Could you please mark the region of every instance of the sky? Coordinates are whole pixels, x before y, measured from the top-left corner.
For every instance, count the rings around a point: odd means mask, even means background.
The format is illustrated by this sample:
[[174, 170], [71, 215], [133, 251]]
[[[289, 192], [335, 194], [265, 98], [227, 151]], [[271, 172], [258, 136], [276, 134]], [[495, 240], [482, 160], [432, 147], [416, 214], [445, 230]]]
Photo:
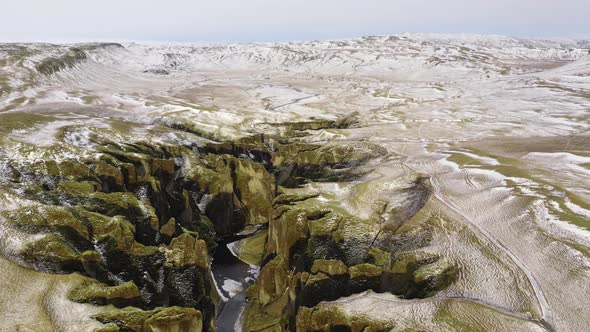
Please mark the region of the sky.
[[338, 39], [371, 35], [387, 35], [408, 32], [441, 33], [495, 34], [522, 37], [590, 37], [590, 0], [340, 0], [130, 0], [3, 0], [0, 6], [0, 42], [17, 41], [90, 41], [94, 40], [133, 41], [208, 42], [283, 41], [293, 40]]

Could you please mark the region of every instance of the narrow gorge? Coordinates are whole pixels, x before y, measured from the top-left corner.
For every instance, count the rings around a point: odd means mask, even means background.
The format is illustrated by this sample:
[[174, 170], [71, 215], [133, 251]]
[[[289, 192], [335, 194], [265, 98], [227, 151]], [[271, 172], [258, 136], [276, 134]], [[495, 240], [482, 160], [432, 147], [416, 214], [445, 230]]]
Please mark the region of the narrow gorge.
[[325, 126], [344, 127], [357, 124], [352, 116], [332, 123], [304, 122], [280, 125], [280, 134], [251, 136], [232, 142], [161, 143], [150, 140], [110, 140], [114, 136], [92, 128], [64, 127], [61, 147], [89, 157], [20, 164], [4, 163], [2, 169], [5, 201], [12, 195], [18, 195], [19, 207], [2, 211], [2, 219], [10, 226], [34, 239], [13, 253], [23, 264], [40, 272], [80, 274], [79, 284], [67, 293], [71, 301], [116, 307], [92, 317], [107, 325], [98, 331], [212, 331], [225, 305], [212, 275], [217, 265], [225, 264], [223, 255], [216, 255], [220, 245], [229, 245], [236, 256], [257, 271], [250, 287], [244, 283], [243, 324], [246, 331], [296, 330], [322, 331], [328, 326], [356, 331], [383, 330], [388, 324], [345, 315], [334, 308], [318, 306], [321, 301], [331, 301], [369, 290], [396, 294], [406, 298], [424, 298], [445, 287], [455, 279], [456, 267], [448, 261], [419, 249], [428, 244], [428, 225], [409, 222], [429, 198], [431, 191], [427, 180], [418, 176], [396, 194], [405, 201], [397, 207], [383, 204], [365, 219], [351, 214], [335, 201], [327, 202], [320, 191], [310, 192], [301, 186], [315, 182], [325, 184], [354, 181], [372, 170], [372, 164], [389, 156], [384, 149], [371, 143], [353, 142], [322, 145], [306, 143], [296, 138], [304, 137], [305, 129], [318, 130]]

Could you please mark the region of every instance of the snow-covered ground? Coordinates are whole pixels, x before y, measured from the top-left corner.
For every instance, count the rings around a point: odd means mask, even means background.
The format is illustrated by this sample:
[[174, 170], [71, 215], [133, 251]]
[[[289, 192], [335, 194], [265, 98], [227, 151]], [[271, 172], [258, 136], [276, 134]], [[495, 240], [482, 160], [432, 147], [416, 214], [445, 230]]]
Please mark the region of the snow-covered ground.
[[[218, 45], [133, 44], [102, 46], [86, 51], [87, 58], [50, 76], [38, 74], [34, 66], [45, 58], [62, 56], [73, 45], [0, 45], [0, 165], [3, 158], [44, 158], [37, 151], [21, 148], [30, 144], [45, 146], [60, 145], [60, 128], [73, 125], [116, 128], [122, 120], [134, 122], [129, 135], [142, 135], [145, 128], [161, 124], [190, 126], [218, 141], [272, 130], [268, 123], [317, 119], [337, 119], [358, 111], [364, 124], [359, 128], [342, 130], [330, 129], [315, 132], [307, 139], [317, 141], [372, 141], [385, 147], [396, 158], [377, 167], [381, 182], [407, 171], [429, 175], [436, 193], [425, 209], [444, 220], [436, 229], [430, 250], [458, 260], [462, 267], [461, 280], [439, 298], [410, 304], [421, 310], [393, 310], [401, 305], [386, 295], [364, 298], [359, 306], [347, 300], [341, 307], [371, 315], [371, 310], [391, 304], [391, 316], [412, 325], [424, 318], [424, 328], [448, 329], [437, 317], [443, 314], [472, 319], [479, 311], [491, 322], [498, 318], [497, 330], [529, 330], [584, 331], [590, 323], [590, 286], [590, 40], [531, 40], [497, 36], [404, 34], [395, 36], [366, 37], [350, 40]], [[71, 156], [71, 151], [57, 151], [51, 157]], [[486, 310], [467, 306], [464, 301], [471, 301]], [[461, 299], [459, 304], [449, 304], [450, 299]], [[379, 185], [373, 197], [379, 197]]]

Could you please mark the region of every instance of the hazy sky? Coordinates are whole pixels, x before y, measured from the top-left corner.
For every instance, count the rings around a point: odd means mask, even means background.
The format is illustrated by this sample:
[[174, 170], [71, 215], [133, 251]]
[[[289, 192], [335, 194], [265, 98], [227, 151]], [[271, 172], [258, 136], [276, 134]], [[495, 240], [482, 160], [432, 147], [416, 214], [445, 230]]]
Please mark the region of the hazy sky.
[[212, 41], [275, 41], [311, 39], [343, 38], [375, 34], [385, 35], [406, 32], [468, 33], [501, 34], [516, 36], [544, 36], [551, 37], [574, 36], [590, 36], [590, 0], [344, 0], [167, 0], [163, 1], [147, 0], [2, 0], [0, 7], [0, 41], [54, 41], [110, 39], [115, 40], [133, 40], [205, 42]]

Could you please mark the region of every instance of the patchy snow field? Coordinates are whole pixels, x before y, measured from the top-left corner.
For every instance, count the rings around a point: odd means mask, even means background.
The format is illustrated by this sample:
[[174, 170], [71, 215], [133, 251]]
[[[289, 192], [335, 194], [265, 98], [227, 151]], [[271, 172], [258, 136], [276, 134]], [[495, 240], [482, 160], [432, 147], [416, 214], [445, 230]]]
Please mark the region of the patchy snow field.
[[[344, 310], [394, 319], [400, 328], [411, 327], [444, 331], [451, 330], [455, 320], [470, 322], [480, 315], [482, 331], [585, 331], [590, 325], [590, 91], [590, 42], [571, 40], [529, 40], [495, 36], [406, 34], [335, 41], [316, 41], [273, 44], [193, 45], [105, 45], [85, 51], [87, 58], [51, 75], [39, 75], [34, 67], [42, 60], [65, 53], [73, 45], [0, 44], [0, 178], [2, 160], [61, 158], [75, 156], [79, 152], [59, 148], [65, 126], [105, 127], [132, 137], [145, 135], [147, 129], [162, 125], [187, 128], [209, 139], [220, 140], [277, 130], [270, 123], [325, 119], [334, 120], [358, 111], [364, 124], [358, 128], [313, 131], [309, 141], [370, 141], [384, 146], [392, 156], [377, 167], [378, 182], [393, 181], [400, 174], [408, 172], [428, 175], [435, 194], [425, 207], [427, 214], [439, 216], [430, 250], [448, 257], [462, 265], [461, 279], [445, 292], [427, 300], [403, 302], [391, 295], [362, 295], [334, 302]], [[42, 287], [37, 290], [23, 285], [32, 298], [47, 298], [32, 311], [16, 310], [0, 301], [0, 315], [17, 323], [32, 314], [66, 324], [68, 319], [50, 307], [54, 304], [62, 305], [47, 288], [61, 288], [68, 278], [48, 277], [20, 268], [0, 273], [1, 298], [23, 294], [15, 280], [28, 280]], [[373, 198], [396, 200], [381, 186], [374, 186]], [[350, 197], [350, 185], [331, 190], [337, 197]], [[84, 145], [83, 128], [70, 138]], [[222, 287], [231, 293], [236, 286], [229, 281]], [[81, 312], [80, 305], [68, 304], [75, 313]], [[160, 140], [188, 139], [161, 135]], [[29, 146], [44, 146], [43, 153]]]

